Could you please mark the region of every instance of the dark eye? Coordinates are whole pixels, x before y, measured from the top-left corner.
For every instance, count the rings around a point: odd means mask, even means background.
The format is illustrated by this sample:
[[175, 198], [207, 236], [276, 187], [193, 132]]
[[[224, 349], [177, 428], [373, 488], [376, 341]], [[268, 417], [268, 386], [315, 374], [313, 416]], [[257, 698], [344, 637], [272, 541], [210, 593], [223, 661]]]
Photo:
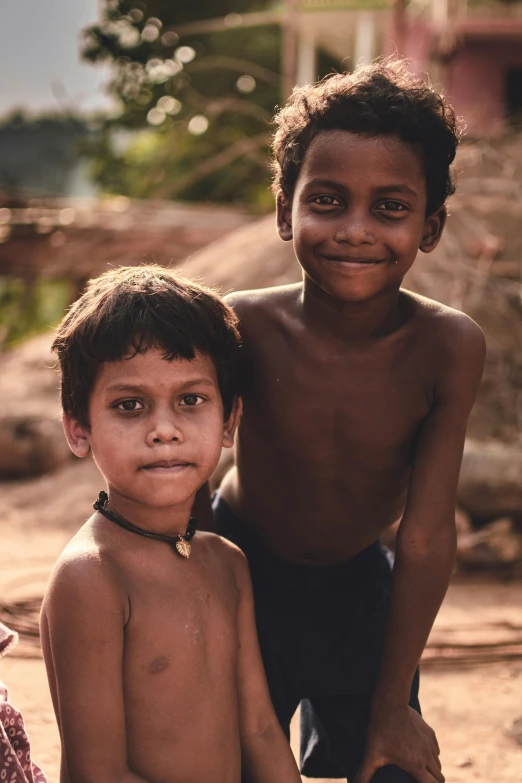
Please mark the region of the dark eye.
[[121, 401], [115, 404], [115, 408], [121, 411], [130, 412], [134, 412], [143, 409], [143, 404], [139, 401], [135, 399], [129, 399], [127, 400]]
[[378, 209], [386, 211], [395, 212], [403, 212], [407, 209], [405, 205], [399, 202], [392, 200], [388, 200], [383, 202], [379, 205]]
[[195, 394], [188, 394], [183, 396], [181, 400], [181, 404], [188, 407], [194, 407], [200, 404], [204, 401], [201, 395]]
[[320, 206], [339, 206], [340, 202], [338, 198], [328, 194], [324, 194], [313, 198], [313, 203], [314, 203]]

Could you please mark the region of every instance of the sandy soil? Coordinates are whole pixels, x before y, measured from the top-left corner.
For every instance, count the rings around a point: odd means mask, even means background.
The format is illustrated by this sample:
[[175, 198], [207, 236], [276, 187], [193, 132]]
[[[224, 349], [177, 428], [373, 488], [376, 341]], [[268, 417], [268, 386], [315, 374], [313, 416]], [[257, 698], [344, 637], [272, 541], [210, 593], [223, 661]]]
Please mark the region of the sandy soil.
[[[442, 750], [443, 767], [448, 783], [522, 783], [522, 746], [509, 734], [514, 721], [522, 717], [522, 584], [475, 577], [471, 580], [458, 579], [452, 585], [436, 623], [423, 669], [421, 693], [424, 715], [437, 732]], [[92, 503], [103, 484], [93, 464], [72, 462], [58, 474], [37, 480], [2, 484], [0, 602], [5, 605], [17, 601], [31, 602], [41, 596], [56, 556], [77, 527], [91, 512]], [[59, 739], [39, 649], [35, 641], [27, 640], [21, 643], [15, 654], [0, 660], [0, 676], [9, 687], [12, 702], [23, 711], [32, 742], [34, 759], [47, 773], [50, 783], [59, 783]], [[503, 655], [487, 651], [486, 645], [492, 641], [504, 644]], [[452, 653], [456, 648], [461, 651], [455, 659]]]

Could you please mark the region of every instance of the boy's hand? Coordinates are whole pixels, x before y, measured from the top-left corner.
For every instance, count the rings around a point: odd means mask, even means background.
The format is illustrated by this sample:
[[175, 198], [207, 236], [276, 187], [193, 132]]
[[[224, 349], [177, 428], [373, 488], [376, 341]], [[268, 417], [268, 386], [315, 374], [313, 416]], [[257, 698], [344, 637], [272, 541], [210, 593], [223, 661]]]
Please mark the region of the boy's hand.
[[439, 758], [440, 749], [434, 732], [416, 711], [407, 705], [373, 717], [368, 730], [366, 752], [355, 779], [355, 783], [370, 783], [376, 771], [383, 766], [394, 765], [411, 774], [418, 783], [444, 783], [445, 779], [442, 773]]

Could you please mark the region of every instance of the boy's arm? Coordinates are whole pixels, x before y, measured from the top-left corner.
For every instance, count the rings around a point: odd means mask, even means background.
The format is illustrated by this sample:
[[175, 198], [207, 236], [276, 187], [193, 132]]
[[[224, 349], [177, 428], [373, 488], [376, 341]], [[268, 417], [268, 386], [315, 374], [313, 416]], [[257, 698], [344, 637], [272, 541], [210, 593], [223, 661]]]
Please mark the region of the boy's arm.
[[114, 576], [93, 556], [62, 563], [53, 576], [42, 613], [42, 633], [45, 662], [51, 682], [55, 682], [55, 709], [62, 742], [62, 764], [66, 769], [65, 778], [71, 783], [147, 783], [130, 771], [127, 764], [127, 754], [122, 673], [123, 639], [127, 598], [122, 596]]
[[240, 598], [238, 617], [239, 649], [238, 658], [238, 681], [240, 732], [243, 774], [248, 783], [301, 783], [301, 778], [289, 745], [277, 719], [271, 702], [258, 643], [254, 615], [253, 595], [247, 563], [242, 553], [238, 552], [235, 555], [237, 562], [236, 569]]
[[359, 770], [355, 783], [369, 783], [376, 769], [387, 764], [394, 764], [406, 770], [420, 783], [444, 781], [438, 760], [439, 750], [434, 733], [408, 704], [412, 680], [451, 577], [456, 549], [455, 512], [456, 493], [468, 418], [480, 383], [485, 354], [485, 342], [481, 331], [471, 320], [460, 315], [444, 348], [444, 369], [434, 405], [422, 428], [417, 446], [406, 509], [398, 532], [387, 628], [378, 681], [374, 692], [365, 758]]

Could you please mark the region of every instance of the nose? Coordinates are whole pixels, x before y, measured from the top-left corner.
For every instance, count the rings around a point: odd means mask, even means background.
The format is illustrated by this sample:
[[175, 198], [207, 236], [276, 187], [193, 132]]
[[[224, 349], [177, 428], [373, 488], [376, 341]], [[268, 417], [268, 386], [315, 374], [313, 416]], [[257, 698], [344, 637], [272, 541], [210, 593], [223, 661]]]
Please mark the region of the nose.
[[177, 418], [172, 411], [162, 410], [164, 411], [158, 411], [154, 417], [147, 435], [147, 444], [150, 446], [175, 442], [179, 443], [183, 443], [185, 439], [183, 431]]
[[348, 244], [355, 247], [367, 244], [373, 245], [377, 241], [368, 224], [366, 216], [354, 211], [350, 214], [344, 216], [342, 220], [336, 227], [334, 235], [334, 241], [339, 244]]

